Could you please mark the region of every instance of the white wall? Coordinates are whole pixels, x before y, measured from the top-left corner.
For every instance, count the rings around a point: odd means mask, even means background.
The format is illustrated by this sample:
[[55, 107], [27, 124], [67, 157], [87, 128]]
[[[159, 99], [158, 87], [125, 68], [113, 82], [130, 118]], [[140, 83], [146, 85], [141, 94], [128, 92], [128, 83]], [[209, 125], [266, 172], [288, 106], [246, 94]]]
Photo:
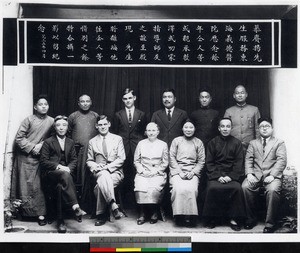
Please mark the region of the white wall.
[[271, 114], [273, 119], [274, 127], [274, 135], [279, 138], [284, 140], [286, 144], [287, 148], [288, 156], [288, 167], [295, 167], [298, 171], [300, 168], [300, 81], [300, 73], [299, 69], [274, 69], [272, 72], [271, 99]]
[[33, 107], [32, 96], [33, 92], [32, 81], [32, 67], [22, 65], [24, 66], [9, 66], [3, 68], [3, 92], [1, 95], [0, 105], [1, 111], [1, 116], [0, 147], [1, 152], [0, 157], [0, 164], [3, 165], [4, 199], [9, 198], [10, 186], [10, 181], [12, 161], [12, 152], [14, 140], [17, 130], [22, 120], [33, 112]]

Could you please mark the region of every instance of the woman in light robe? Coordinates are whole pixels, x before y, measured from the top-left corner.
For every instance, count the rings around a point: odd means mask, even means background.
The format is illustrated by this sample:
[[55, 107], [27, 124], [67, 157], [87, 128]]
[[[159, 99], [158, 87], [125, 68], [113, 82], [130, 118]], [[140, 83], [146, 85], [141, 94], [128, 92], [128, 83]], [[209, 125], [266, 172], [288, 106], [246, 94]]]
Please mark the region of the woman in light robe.
[[147, 125], [145, 132], [148, 138], [139, 142], [136, 149], [134, 157], [134, 164], [136, 168], [135, 185], [134, 191], [135, 191], [136, 200], [139, 205], [140, 213], [136, 223], [139, 225], [143, 225], [150, 216], [150, 223], [153, 224], [157, 222], [158, 218], [158, 208], [163, 196], [165, 183], [166, 185], [167, 175], [165, 171], [168, 165], [168, 144], [156, 138], [159, 133], [159, 126], [155, 123], [152, 122]]
[[34, 104], [34, 114], [24, 119], [21, 124], [17, 132], [15, 141], [16, 145], [16, 150], [12, 176], [11, 200], [20, 199], [22, 203], [20, 211], [21, 216], [26, 217], [34, 217], [38, 219], [38, 224], [42, 226], [46, 224], [45, 216], [46, 214], [46, 209], [45, 198], [42, 190], [39, 166], [39, 162], [40, 150], [45, 139], [49, 137], [54, 121], [54, 119], [47, 115], [49, 105], [46, 96], [39, 95]]
[[198, 211], [197, 202], [199, 181], [205, 161], [205, 150], [202, 141], [194, 136], [195, 128], [194, 124], [188, 119], [184, 124], [182, 128], [184, 135], [176, 138], [172, 141], [169, 154], [170, 158], [170, 176], [171, 200], [173, 213], [177, 225], [181, 225], [189, 227], [196, 226]]

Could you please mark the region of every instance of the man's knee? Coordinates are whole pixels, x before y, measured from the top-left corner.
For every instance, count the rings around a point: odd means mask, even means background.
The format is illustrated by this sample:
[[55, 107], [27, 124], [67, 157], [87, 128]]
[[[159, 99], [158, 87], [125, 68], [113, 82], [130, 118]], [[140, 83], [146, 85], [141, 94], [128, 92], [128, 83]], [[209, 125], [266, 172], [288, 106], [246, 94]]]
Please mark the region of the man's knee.
[[265, 186], [266, 192], [266, 194], [280, 194], [281, 190], [281, 181], [279, 180], [275, 180], [273, 181], [267, 185]]
[[257, 190], [259, 186], [257, 184], [253, 185], [250, 185], [250, 184], [247, 178], [243, 181], [243, 182], [241, 186], [241, 187], [244, 193], [245, 192], [249, 191], [253, 191]]
[[70, 173], [65, 171], [61, 171], [60, 176], [61, 181], [66, 183], [67, 182], [72, 181], [72, 177]]

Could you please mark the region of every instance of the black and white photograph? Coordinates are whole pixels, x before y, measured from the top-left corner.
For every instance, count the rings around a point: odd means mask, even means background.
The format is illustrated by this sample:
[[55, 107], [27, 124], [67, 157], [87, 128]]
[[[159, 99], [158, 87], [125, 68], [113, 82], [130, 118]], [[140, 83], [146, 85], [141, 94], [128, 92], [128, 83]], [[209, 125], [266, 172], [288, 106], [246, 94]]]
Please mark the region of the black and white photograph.
[[298, 66], [298, 1], [186, 1], [109, 1], [7, 0], [2, 2], [1, 33], [2, 53], [1, 66], [1, 129], [0, 133], [2, 174], [0, 197], [0, 241], [25, 242], [88, 242], [90, 236], [191, 236], [193, 242], [299, 242], [298, 229], [298, 183], [297, 176], [300, 165], [299, 121], [300, 77]]

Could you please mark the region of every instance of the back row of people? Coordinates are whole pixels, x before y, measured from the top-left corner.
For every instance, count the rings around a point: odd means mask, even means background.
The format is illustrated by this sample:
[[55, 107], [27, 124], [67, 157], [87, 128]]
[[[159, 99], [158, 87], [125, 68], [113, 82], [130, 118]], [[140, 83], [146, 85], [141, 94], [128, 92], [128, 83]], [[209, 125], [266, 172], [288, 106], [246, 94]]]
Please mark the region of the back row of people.
[[[43, 208], [43, 194], [39, 192], [40, 184], [38, 176], [31, 176], [38, 174], [38, 156], [43, 141], [49, 133], [50, 126], [53, 124], [53, 119], [46, 115], [49, 107], [46, 99], [41, 98], [36, 102], [34, 107], [36, 114], [24, 120], [17, 134], [16, 142], [20, 148], [15, 160], [14, 175], [23, 178], [30, 178], [37, 181], [25, 185], [19, 180], [13, 180], [12, 197], [16, 196], [20, 196], [24, 203], [23, 206], [24, 216], [38, 216], [40, 225], [44, 224], [44, 216], [46, 212]], [[133, 106], [136, 99], [133, 89], [125, 89], [123, 95], [124, 109], [116, 113], [113, 124], [115, 127], [115, 132], [122, 136], [122, 141], [124, 144], [126, 159], [124, 169], [126, 170], [125, 183], [129, 184], [125, 188], [129, 193], [133, 188], [133, 180], [135, 173], [132, 166], [134, 154], [138, 142], [144, 138], [143, 133], [146, 123], [145, 114]], [[95, 126], [98, 126], [98, 130], [101, 135], [98, 114], [90, 110], [91, 100], [89, 96], [84, 95], [79, 98], [79, 103], [80, 110], [70, 115], [68, 121], [70, 134], [75, 143], [75, 149], [78, 155], [77, 178], [83, 185], [85, 172], [84, 171], [85, 163], [88, 159], [88, 141], [97, 134]], [[237, 86], [233, 95], [238, 105], [226, 110], [225, 116], [232, 120], [232, 136], [235, 132], [237, 138], [241, 140], [244, 153], [249, 143], [249, 141], [257, 136], [258, 127], [257, 120], [260, 116], [257, 107], [251, 106], [246, 104], [247, 93], [244, 86]], [[174, 90], [168, 89], [163, 92], [163, 103], [165, 108], [154, 113], [151, 120], [157, 124], [158, 132], [158, 138], [166, 142], [169, 148], [173, 140], [180, 135], [183, 123], [187, 118], [187, 113], [184, 111], [175, 107], [176, 98]], [[191, 117], [195, 123], [196, 131], [196, 136], [200, 135], [200, 137], [206, 147], [211, 138], [216, 135], [218, 112], [208, 107], [212, 99], [208, 90], [202, 90], [199, 97], [201, 109], [191, 114]], [[79, 217], [84, 213], [80, 208], [76, 202], [72, 208]], [[118, 211], [117, 207], [114, 203], [110, 203], [114, 212], [116, 218], [121, 215]], [[255, 180], [249, 176], [250, 187], [257, 185]], [[23, 174], [26, 170], [21, 160], [31, 164], [27, 166], [27, 173]], [[252, 227], [256, 219], [249, 220], [248, 228]], [[156, 221], [156, 215], [153, 211], [154, 216], [150, 219]], [[143, 219], [138, 219], [138, 223], [144, 223]], [[97, 224], [103, 223], [103, 219], [97, 219], [101, 222]], [[38, 202], [41, 207], [36, 207]], [[274, 167], [273, 163], [270, 167]], [[237, 224], [233, 223], [233, 227]], [[35, 168], [33, 165], [35, 161]]]

